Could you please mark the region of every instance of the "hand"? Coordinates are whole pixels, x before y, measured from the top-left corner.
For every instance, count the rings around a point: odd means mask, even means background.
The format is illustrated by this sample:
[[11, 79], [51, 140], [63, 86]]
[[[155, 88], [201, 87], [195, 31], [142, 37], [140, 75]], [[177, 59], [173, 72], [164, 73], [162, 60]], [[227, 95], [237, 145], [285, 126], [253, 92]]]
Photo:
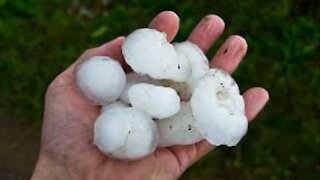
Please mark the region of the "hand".
[[[61, 74], [50, 84], [46, 95], [40, 154], [32, 179], [37, 179], [176, 179], [190, 166], [196, 161], [214, 148], [214, 146], [210, 145], [204, 140], [196, 144], [184, 146], [177, 146], [166, 148], [160, 148], [150, 155], [140, 160], [127, 162], [110, 159], [99, 151], [92, 141], [93, 137], [93, 128], [95, 120], [99, 114], [100, 108], [91, 104], [86, 99], [80, 92], [75, 83], [75, 67], [89, 57], [99, 55], [109, 56], [120, 61], [127, 70], [129, 67], [125, 65], [121, 50], [121, 45], [124, 41], [124, 37], [120, 37], [99, 47], [85, 51], [77, 61]], [[211, 62], [211, 67], [215, 67], [220, 68], [230, 73], [234, 71], [246, 53], [247, 47], [246, 41], [241, 36], [230, 36], [218, 51]], [[197, 26], [189, 36], [189, 40], [198, 45], [205, 53], [224, 30], [224, 23], [220, 18], [214, 15], [208, 15]], [[247, 118], [251, 121], [263, 107], [268, 100], [268, 95], [267, 91], [261, 88], [253, 88], [248, 90], [243, 94], [245, 101]], [[179, 27], [179, 18], [172, 12], [162, 12], [152, 20], [149, 27], [166, 33], [169, 41], [173, 39], [177, 32]]]

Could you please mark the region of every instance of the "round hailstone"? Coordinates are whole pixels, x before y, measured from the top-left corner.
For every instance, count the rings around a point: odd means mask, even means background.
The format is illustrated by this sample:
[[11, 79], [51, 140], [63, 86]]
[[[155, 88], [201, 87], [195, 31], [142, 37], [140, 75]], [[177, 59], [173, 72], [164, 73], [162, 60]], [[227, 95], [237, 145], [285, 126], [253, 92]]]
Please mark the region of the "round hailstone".
[[156, 121], [159, 131], [159, 142], [158, 146], [161, 147], [165, 147], [175, 145], [184, 145], [193, 144], [203, 139], [201, 135], [195, 127], [194, 122], [194, 118], [192, 114], [191, 107], [189, 102], [181, 102], [180, 109], [178, 113], [171, 117]]
[[207, 58], [203, 52], [198, 46], [194, 44], [189, 41], [184, 41], [186, 42], [176, 43], [174, 45], [176, 51], [180, 58], [184, 58], [188, 60], [191, 65], [191, 76], [187, 81], [185, 86], [188, 98], [188, 100], [191, 96], [193, 90], [196, 85], [196, 82], [202, 77], [209, 71], [209, 63]]
[[143, 112], [139, 110], [132, 107], [109, 107], [108, 110], [104, 111], [98, 118], [95, 123], [94, 130], [94, 144], [98, 147], [100, 151], [109, 156], [117, 159], [128, 160], [133, 160], [142, 158], [148, 155], [154, 151], [158, 143], [158, 132], [157, 127], [155, 123], [150, 116]]
[[132, 87], [132, 85], [139, 83], [145, 83], [157, 85], [162, 85], [162, 84], [159, 80], [153, 79], [146, 75], [139, 74], [132, 72], [128, 74], [127, 73], [126, 78], [127, 82], [125, 87], [120, 97], [120, 100], [124, 102], [129, 104], [130, 103], [128, 94], [128, 90]]
[[199, 80], [191, 98], [191, 105], [195, 121], [195, 126], [206, 140], [213, 145], [220, 145], [235, 146], [246, 133], [248, 125], [248, 121], [244, 112], [244, 102], [243, 98], [240, 94], [239, 89], [236, 83], [232, 78], [232, 77], [222, 70], [215, 69], [211, 69], [204, 77]]
[[115, 101], [107, 105], [103, 105], [100, 112], [103, 113], [106, 111], [110, 110], [110, 109], [112, 110], [116, 108], [122, 108], [129, 107], [129, 105], [124, 103], [124, 102], [119, 101]]
[[129, 99], [132, 106], [137, 108], [148, 113], [151, 117], [160, 119], [172, 116], [178, 112], [180, 108], [180, 99], [178, 95], [175, 90], [172, 89], [167, 87], [157, 86], [150, 84], [143, 83], [139, 83], [139, 84], [134, 85], [130, 88], [128, 93], [129, 95]]
[[94, 56], [87, 60], [82, 63], [78, 68], [76, 75], [76, 80], [78, 86], [85, 96], [95, 104], [104, 105], [102, 104], [107, 104], [119, 98], [122, 91], [126, 83], [126, 78], [125, 73], [119, 63], [109, 57], [101, 56]]
[[158, 79], [169, 79], [180, 82], [186, 81], [190, 75], [190, 63], [184, 59], [178, 59], [174, 47], [168, 42], [166, 38], [166, 34], [153, 29], [144, 28], [142, 29], [138, 29], [128, 35], [122, 46], [122, 50], [125, 60], [131, 67], [135, 72], [148, 75], [153, 78]]

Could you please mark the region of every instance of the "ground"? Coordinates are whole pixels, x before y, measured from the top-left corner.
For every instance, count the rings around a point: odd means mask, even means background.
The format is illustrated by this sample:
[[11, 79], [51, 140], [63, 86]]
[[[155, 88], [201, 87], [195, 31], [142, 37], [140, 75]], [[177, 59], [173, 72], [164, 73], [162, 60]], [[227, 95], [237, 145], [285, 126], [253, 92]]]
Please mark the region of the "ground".
[[40, 132], [38, 128], [31, 127], [16, 120], [6, 117], [1, 117], [0, 135], [1, 139], [0, 144], [0, 180], [7, 180], [28, 179], [31, 175], [38, 155], [40, 140]]

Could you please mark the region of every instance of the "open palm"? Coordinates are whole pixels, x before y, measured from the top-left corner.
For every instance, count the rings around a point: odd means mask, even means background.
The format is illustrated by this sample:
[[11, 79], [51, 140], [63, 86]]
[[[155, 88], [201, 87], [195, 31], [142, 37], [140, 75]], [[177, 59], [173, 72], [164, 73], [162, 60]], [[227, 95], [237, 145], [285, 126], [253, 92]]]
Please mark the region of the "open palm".
[[[94, 123], [100, 112], [100, 108], [91, 104], [85, 98], [77, 88], [75, 82], [75, 73], [77, 65], [89, 57], [99, 55], [109, 56], [120, 61], [126, 70], [130, 69], [124, 62], [121, 52], [121, 47], [124, 37], [120, 37], [99, 47], [88, 50], [82, 54], [78, 60], [52, 82], [47, 91], [45, 102], [45, 108], [42, 137], [40, 156], [32, 179], [177, 179], [187, 168], [204, 155], [214, 148], [205, 141], [202, 141], [196, 144], [184, 146], [177, 146], [166, 148], [160, 148], [150, 155], [145, 158], [140, 160], [127, 162], [110, 159], [99, 151], [93, 144], [93, 129]], [[218, 51], [211, 62], [211, 67], [215, 67], [220, 68], [230, 73], [234, 71], [246, 53], [247, 47], [246, 41], [239, 36], [230, 36]], [[204, 18], [197, 26], [189, 36], [189, 40], [198, 45], [205, 53], [224, 30], [224, 23], [218, 16], [210, 15]], [[165, 11], [161, 13], [153, 19], [149, 26], [150, 27], [166, 33], [169, 41], [173, 39], [177, 32], [179, 27], [179, 18], [172, 12]], [[244, 96], [246, 107], [246, 114], [249, 120], [252, 120], [268, 100], [268, 94], [263, 88], [252, 88], [245, 92]]]

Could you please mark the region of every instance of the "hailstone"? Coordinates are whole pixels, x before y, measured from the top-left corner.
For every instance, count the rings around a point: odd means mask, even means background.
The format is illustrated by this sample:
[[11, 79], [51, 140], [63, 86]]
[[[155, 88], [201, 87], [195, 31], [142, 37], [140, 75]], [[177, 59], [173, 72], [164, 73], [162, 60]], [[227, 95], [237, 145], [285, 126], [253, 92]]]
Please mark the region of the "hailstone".
[[119, 62], [116, 61], [109, 57], [101, 56], [94, 56], [83, 62], [78, 68], [76, 75], [76, 82], [79, 88], [85, 96], [95, 104], [102, 105], [107, 104], [119, 98], [121, 93], [125, 86], [126, 82], [126, 78], [125, 73], [122, 68]]
[[181, 58], [177, 58], [177, 55], [175, 49], [172, 44], [169, 43], [166, 38], [166, 34], [153, 29], [144, 28], [138, 29], [128, 35], [122, 46], [122, 50], [125, 60], [130, 67], [137, 73], [146, 74], [155, 79], [170, 79], [175, 81], [182, 82], [186, 81], [190, 75], [190, 63], [185, 59]]
[[107, 110], [103, 111], [96, 121], [94, 128], [94, 144], [98, 147], [100, 151], [109, 156], [117, 159], [128, 160], [133, 160], [141, 158], [146, 156], [153, 152], [157, 146], [158, 142], [158, 132], [157, 127], [155, 123], [150, 116], [143, 112], [133, 107], [125, 107], [113, 106], [113, 108], [111, 103], [111, 107], [106, 107]]
[[222, 70], [215, 69], [211, 69], [205, 76], [200, 79], [195, 88], [191, 98], [191, 104], [192, 110], [195, 120], [195, 126], [206, 140], [210, 143], [218, 146], [219, 145], [235, 146], [247, 132], [248, 122], [244, 112], [244, 102], [243, 98], [240, 94], [239, 89], [236, 83], [232, 78], [232, 77]]
[[165, 147], [175, 145], [184, 145], [193, 144], [203, 139], [202, 136], [196, 128], [194, 124], [194, 118], [192, 114], [190, 103], [191, 102], [181, 102], [180, 109], [178, 113], [171, 117], [156, 121], [159, 131], [159, 147]]
[[129, 89], [128, 93], [130, 102], [132, 106], [137, 108], [145, 112], [154, 118], [160, 119], [172, 116], [178, 112], [180, 108], [180, 99], [176, 91], [168, 87], [157, 86], [150, 84], [142, 83], [134, 85]]
[[162, 84], [159, 80], [153, 79], [150, 77], [146, 75], [138, 74], [134, 72], [132, 72], [128, 74], [127, 73], [126, 78], [127, 82], [123, 91], [120, 97], [120, 100], [124, 102], [129, 104], [130, 103], [128, 94], [128, 90], [134, 85], [138, 83], [145, 83], [157, 85], [162, 85]]
[[189, 41], [184, 41], [186, 42], [176, 43], [174, 44], [177, 54], [180, 54], [179, 58], [182, 58], [187, 59], [191, 66], [191, 74], [187, 81], [184, 83], [185, 95], [185, 99], [189, 100], [192, 94], [194, 88], [199, 79], [205, 75], [209, 70], [209, 62], [207, 58], [203, 52], [198, 46], [194, 44]]

